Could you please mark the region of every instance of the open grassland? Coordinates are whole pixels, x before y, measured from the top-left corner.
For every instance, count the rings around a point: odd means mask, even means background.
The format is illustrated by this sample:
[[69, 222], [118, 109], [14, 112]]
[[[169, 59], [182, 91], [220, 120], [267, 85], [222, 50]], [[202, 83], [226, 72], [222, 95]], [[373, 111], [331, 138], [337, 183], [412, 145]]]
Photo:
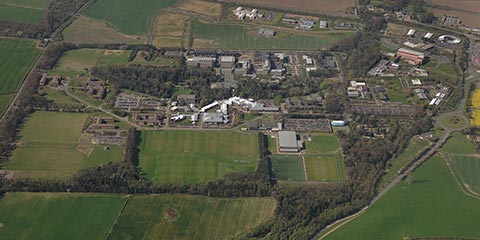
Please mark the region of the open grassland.
[[466, 137], [466, 136], [458, 132], [456, 132], [452, 134], [452, 135], [447, 141], [441, 150], [446, 153], [449, 154], [474, 154], [476, 153], [475, 149], [473, 145]]
[[282, 9], [299, 11], [319, 13], [335, 15], [345, 15], [344, 10], [347, 8], [355, 6], [355, 0], [298, 0], [294, 1], [288, 0], [265, 0], [261, 1], [255, 0], [223, 0], [221, 1], [232, 3], [245, 4]]
[[272, 156], [273, 163], [273, 167], [275, 174], [276, 179], [283, 181], [305, 181], [304, 167], [303, 162], [300, 156], [276, 155]]
[[329, 155], [325, 154], [323, 155], [308, 155], [304, 156], [305, 160], [308, 181], [336, 182], [340, 182], [345, 180], [345, 173], [343, 160], [341, 154], [335, 154]]
[[454, 66], [450, 64], [441, 64], [434, 61], [429, 61], [425, 66], [426, 69], [431, 72], [436, 72], [442, 74], [446, 74], [455, 76], [456, 74], [455, 69], [454, 71]]
[[394, 240], [419, 237], [447, 237], [480, 238], [480, 233], [478, 229], [478, 220], [480, 216], [480, 200], [465, 195], [456, 184], [445, 163], [438, 157], [433, 157], [416, 170], [412, 176], [412, 183], [409, 185], [403, 182], [400, 183], [392, 189], [362, 215], [341, 227], [325, 239], [373, 239]]
[[311, 155], [329, 153], [334, 152], [340, 149], [340, 146], [339, 141], [337, 137], [331, 134], [317, 133], [313, 134], [312, 135], [312, 141], [305, 141], [305, 144], [306, 154]]
[[276, 205], [274, 200], [270, 198], [248, 198], [238, 199], [232, 198], [226, 199], [197, 196], [155, 195], [137, 196], [131, 199], [113, 231], [110, 239], [230, 239], [241, 234], [254, 227], [271, 219], [273, 215]]
[[153, 35], [152, 44], [157, 47], [182, 47], [183, 40], [186, 22], [190, 18], [184, 15], [171, 13], [165, 13], [158, 16], [156, 21], [155, 28]]
[[258, 147], [256, 135], [249, 135], [226, 131], [146, 131], [142, 133], [142, 138], [140, 146], [140, 166], [146, 174], [146, 176], [156, 182], [198, 182], [221, 178], [227, 173], [232, 172], [253, 172], [256, 168], [258, 161]]
[[81, 240], [86, 239], [105, 239], [125, 201], [125, 198], [120, 196], [94, 194], [28, 193], [8, 193], [0, 200], [0, 222], [2, 226], [0, 229], [0, 239], [25, 239], [52, 240], [77, 239]]
[[471, 102], [472, 110], [472, 114], [471, 125], [478, 126], [480, 126], [480, 89], [476, 89], [472, 96]]
[[31, 67], [34, 63], [40, 52], [35, 46], [36, 45], [34, 41], [27, 40], [5, 39], [0, 37], [0, 115], [3, 114], [12, 98], [21, 86], [23, 80]]
[[60, 59], [53, 70], [63, 72], [81, 72], [86, 68], [90, 69], [95, 66], [110, 65], [119, 65], [128, 63], [128, 59], [131, 53], [131, 50], [115, 50], [93, 49], [86, 49], [79, 49], [67, 51]]
[[123, 33], [131, 35], [146, 35], [148, 31], [151, 20], [159, 11], [161, 9], [172, 5], [176, 3], [176, 0], [134, 0], [136, 1], [128, 0], [98, 0], [92, 3], [85, 14], [90, 17], [105, 21], [116, 29]]
[[418, 153], [428, 146], [429, 142], [428, 141], [414, 138], [410, 140], [407, 146], [404, 150], [389, 161], [389, 163], [386, 174], [382, 178], [378, 185], [381, 189], [390, 182], [397, 176], [397, 172], [413, 160], [417, 153]]
[[52, 88], [44, 88], [37, 91], [42, 95], [46, 97], [47, 97], [48, 100], [53, 101], [58, 104], [63, 105], [76, 104], [74, 105], [82, 106], [83, 104], [79, 102], [62, 91], [57, 90]]
[[46, 112], [35, 112], [30, 116], [20, 132], [21, 139], [12, 155], [2, 168], [8, 170], [14, 170], [19, 177], [46, 178], [64, 178], [72, 176], [74, 173], [83, 168], [94, 166], [112, 161], [119, 161], [123, 159], [123, 155], [124, 147], [117, 146], [113, 146], [108, 150], [104, 150], [102, 146], [87, 146], [80, 145], [80, 140], [81, 132], [88, 114], [72, 113]]
[[209, 23], [199, 20], [195, 20], [192, 25], [193, 39], [193, 48], [203, 48], [240, 49], [278, 49], [301, 50], [311, 50], [328, 48], [338, 41], [352, 34], [351, 32], [318, 32], [302, 33], [295, 31], [280, 31], [273, 37], [268, 38], [258, 36], [257, 32], [259, 31], [259, 27], [250, 27], [219, 23]]
[[189, 11], [204, 15], [215, 17], [219, 17], [222, 10], [222, 5], [218, 3], [209, 2], [200, 0], [185, 0], [176, 7], [178, 8], [187, 11]]
[[448, 158], [450, 165], [455, 172], [458, 177], [461, 181], [466, 189], [477, 194], [480, 194], [480, 159], [478, 156], [464, 155], [449, 155]]
[[145, 42], [145, 37], [134, 36], [123, 34], [119, 32], [102, 21], [98, 21], [84, 16], [80, 16], [80, 17], [67, 27], [63, 32], [65, 42], [77, 44], [85, 43], [100, 44], [118, 43], [141, 44]]

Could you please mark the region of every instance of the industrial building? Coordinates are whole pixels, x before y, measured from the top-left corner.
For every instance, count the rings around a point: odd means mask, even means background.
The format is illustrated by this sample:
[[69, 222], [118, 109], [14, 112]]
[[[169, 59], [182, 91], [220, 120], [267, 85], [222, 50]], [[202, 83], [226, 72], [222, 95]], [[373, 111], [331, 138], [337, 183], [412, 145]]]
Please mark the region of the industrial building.
[[397, 52], [397, 57], [400, 57], [409, 62], [415, 65], [420, 65], [424, 62], [425, 58], [425, 54], [420, 52], [404, 48], [400, 48]]
[[296, 132], [292, 131], [280, 131], [278, 132], [279, 140], [279, 148], [280, 152], [298, 152], [303, 148], [303, 144], [301, 141], [297, 140], [297, 136]]

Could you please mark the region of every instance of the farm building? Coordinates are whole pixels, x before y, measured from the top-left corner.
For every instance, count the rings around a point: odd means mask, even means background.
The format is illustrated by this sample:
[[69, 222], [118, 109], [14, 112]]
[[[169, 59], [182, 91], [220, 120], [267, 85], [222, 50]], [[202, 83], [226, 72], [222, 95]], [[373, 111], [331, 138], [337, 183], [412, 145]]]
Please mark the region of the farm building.
[[322, 29], [327, 29], [328, 27], [328, 22], [326, 21], [320, 21], [319, 25], [320, 24], [319, 28], [320, 27]]
[[404, 48], [400, 48], [397, 52], [397, 57], [400, 57], [415, 65], [421, 65], [425, 59], [425, 54], [420, 52]]
[[275, 31], [270, 29], [268, 29], [260, 28], [258, 32], [259, 35], [265, 37], [273, 37], [275, 35]]
[[301, 141], [297, 140], [297, 137], [296, 132], [292, 131], [280, 131], [278, 132], [279, 140], [279, 150], [282, 152], [298, 152], [303, 148], [303, 144]]

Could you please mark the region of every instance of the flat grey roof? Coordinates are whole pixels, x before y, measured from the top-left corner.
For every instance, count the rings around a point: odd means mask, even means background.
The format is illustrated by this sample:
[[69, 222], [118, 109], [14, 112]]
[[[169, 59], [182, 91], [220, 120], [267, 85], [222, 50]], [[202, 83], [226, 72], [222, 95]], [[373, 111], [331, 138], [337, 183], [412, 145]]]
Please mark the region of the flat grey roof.
[[295, 149], [299, 148], [296, 136], [296, 133], [293, 131], [280, 131], [278, 132], [279, 138], [279, 142], [280, 148], [295, 148]]

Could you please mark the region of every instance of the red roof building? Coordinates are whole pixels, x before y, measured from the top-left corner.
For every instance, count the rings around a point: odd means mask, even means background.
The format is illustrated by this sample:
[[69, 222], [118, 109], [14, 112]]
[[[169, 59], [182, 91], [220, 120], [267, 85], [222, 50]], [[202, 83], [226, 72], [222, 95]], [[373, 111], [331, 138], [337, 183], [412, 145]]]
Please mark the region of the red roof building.
[[397, 52], [397, 56], [402, 58], [415, 65], [421, 65], [423, 62], [425, 58], [425, 54], [423, 53], [408, 49], [404, 48], [400, 48]]

